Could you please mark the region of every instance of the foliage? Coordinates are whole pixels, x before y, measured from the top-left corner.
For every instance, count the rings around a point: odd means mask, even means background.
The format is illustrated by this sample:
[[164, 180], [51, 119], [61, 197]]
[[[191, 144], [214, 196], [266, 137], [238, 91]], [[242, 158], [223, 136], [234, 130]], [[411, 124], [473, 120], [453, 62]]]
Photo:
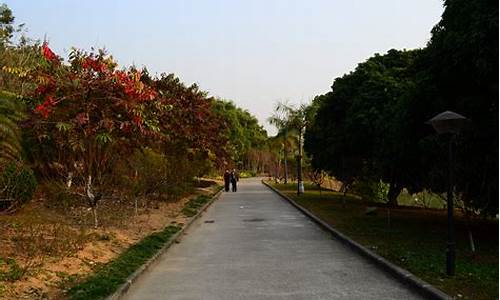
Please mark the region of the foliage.
[[364, 179], [365, 180], [357, 180], [353, 182], [352, 186], [349, 190], [353, 193], [359, 195], [364, 199], [375, 202], [384, 203], [387, 201], [387, 195], [389, 191], [389, 185], [379, 180], [378, 182], [376, 181]]
[[138, 150], [129, 158], [127, 162], [115, 170], [114, 174], [123, 178], [121, 185], [125, 186], [129, 192], [130, 196], [142, 198], [147, 197], [161, 199], [176, 199], [183, 194], [191, 189], [193, 178], [198, 175], [200, 168], [197, 164], [197, 160], [192, 160], [186, 155], [181, 155], [171, 156], [163, 153], [159, 153], [150, 148], [145, 148]]
[[14, 17], [11, 10], [8, 8], [6, 4], [0, 4], [0, 45], [7, 43], [12, 36], [14, 29], [13, 25], [14, 21]]
[[20, 161], [22, 149], [21, 148], [21, 131], [19, 127], [19, 123], [24, 117], [24, 107], [20, 100], [15, 95], [5, 92], [0, 91], [0, 166], [4, 165], [10, 161]]
[[[304, 115], [307, 107], [303, 105], [297, 109], [286, 101], [282, 102], [278, 101], [275, 106], [273, 115], [268, 118], [268, 122], [273, 125], [278, 129], [278, 135], [270, 142], [274, 147], [282, 145], [281, 146], [278, 151], [279, 160], [278, 165], [280, 165], [281, 159], [281, 151], [283, 154], [283, 164], [284, 170], [283, 174], [284, 182], [287, 183], [289, 175], [289, 166], [294, 160], [290, 162], [289, 153], [293, 153], [294, 147], [299, 152], [303, 151], [301, 145], [303, 129], [304, 131], [306, 124], [306, 119]], [[280, 170], [275, 174], [279, 177]]]
[[412, 193], [427, 189], [440, 194], [447, 189], [447, 146], [449, 137], [437, 137], [425, 121], [445, 110], [457, 111], [471, 119], [470, 125], [453, 141], [456, 151], [455, 156], [456, 194], [469, 209], [479, 213], [494, 215], [498, 210], [498, 3], [490, 0], [473, 1], [457, 0], [447, 0], [441, 21], [432, 29], [432, 37], [427, 47], [421, 50], [404, 51], [390, 50], [385, 56], [377, 54], [358, 66], [356, 70], [334, 81], [331, 92], [314, 98], [313, 105], [317, 107], [312, 127], [306, 133], [305, 149], [312, 157], [313, 167], [325, 169], [337, 178], [349, 184], [357, 179], [365, 177], [376, 182], [380, 180], [391, 184], [387, 195], [389, 203], [396, 204], [397, 195], [406, 187]]
[[71, 288], [68, 292], [70, 299], [103, 299], [115, 291], [121, 284], [125, 283], [127, 278], [150, 258], [169, 241], [174, 234], [181, 229], [177, 226], [169, 226], [161, 231], [152, 234], [146, 237], [136, 244], [126, 250], [115, 259], [99, 268], [96, 272], [87, 278], [82, 282]]
[[0, 175], [0, 197], [4, 200], [9, 200], [9, 207], [5, 207], [4, 209], [11, 210], [19, 207], [23, 204], [32, 199], [37, 186], [37, 181], [33, 172], [29, 167], [16, 164], [17, 163], [12, 162], [4, 168], [3, 172]]
[[308, 176], [311, 180], [317, 187], [321, 192], [321, 187], [325, 180], [327, 173], [320, 169], [315, 169], [317, 170], [310, 170], [312, 171], [308, 172]]
[[154, 88], [158, 90], [159, 94], [166, 99], [166, 104], [170, 106], [169, 110], [159, 118], [163, 145], [162, 149], [166, 154], [188, 151], [193, 157], [199, 155], [220, 164], [226, 155], [225, 149], [219, 145], [224, 145], [227, 137], [223, 134], [224, 128], [220, 118], [213, 111], [214, 100], [208, 97], [206, 92], [200, 90], [196, 84], [187, 87], [176, 77], [172, 74], [162, 74], [158, 79], [150, 79], [148, 74], [144, 72], [145, 81], [150, 83]]
[[169, 184], [169, 178], [171, 178], [170, 172], [174, 172], [173, 171], [168, 161], [164, 155], [157, 153], [151, 149], [145, 148], [146, 149], [137, 150], [130, 159], [129, 164], [131, 168], [132, 174], [122, 174], [128, 179], [130, 188], [134, 197], [145, 196], [154, 193], [158, 193], [160, 194], [165, 192]]
[[[449, 0], [444, 2], [445, 9], [440, 22], [432, 29], [432, 37], [419, 62], [419, 73], [412, 109], [416, 118], [426, 120], [445, 110], [451, 110], [462, 114], [471, 120], [467, 127], [455, 141], [455, 156], [456, 192], [468, 208], [485, 214], [494, 215], [498, 213], [498, 96], [499, 90], [498, 61], [498, 2], [489, 0], [470, 1], [460, 0]], [[433, 150], [424, 158], [431, 167], [428, 186], [435, 192], [442, 192], [447, 188], [443, 182], [446, 175], [442, 170], [446, 170], [447, 137], [428, 137], [420, 142]]]
[[[158, 97], [156, 92], [141, 81], [141, 74], [133, 69], [126, 71], [116, 70], [116, 63], [103, 51], [87, 53], [73, 49], [69, 57], [69, 65], [62, 64], [59, 57], [44, 43], [40, 50], [44, 56], [39, 67], [31, 71], [30, 79], [38, 85], [30, 99], [30, 103], [34, 109], [29, 121], [30, 135], [33, 144], [40, 144], [32, 149], [31, 158], [39, 163], [38, 170], [49, 176], [57, 176], [67, 179], [69, 189], [74, 182], [83, 184], [76, 186], [77, 192], [85, 196], [94, 211], [97, 225], [96, 205], [103, 195], [106, 181], [115, 163], [129, 153], [140, 146], [146, 138], [157, 135], [159, 119], [155, 118], [169, 107]], [[154, 111], [147, 109], [154, 106]]]
[[239, 174], [240, 178], [248, 178], [255, 177], [257, 174], [255, 172], [249, 171], [241, 171]]
[[414, 169], [407, 167], [418, 163], [414, 160], [416, 140], [407, 131], [405, 119], [407, 115], [405, 103], [408, 89], [413, 85], [413, 63], [419, 52], [390, 50], [385, 56], [377, 54], [358, 66], [355, 71], [335, 80], [331, 93], [315, 98], [314, 102], [317, 108], [313, 124], [306, 134], [306, 150], [311, 155], [314, 166], [323, 168], [341, 180], [351, 182], [362, 176], [369, 176], [389, 182], [394, 193], [389, 192], [389, 201], [393, 204], [403, 185], [411, 183]]
[[228, 153], [232, 161], [240, 168], [249, 169], [250, 165], [254, 160], [254, 154], [263, 147], [267, 138], [267, 133], [258, 122], [258, 120], [246, 110], [237, 107], [232, 101], [218, 99], [214, 101], [213, 109], [216, 114], [224, 124], [224, 135], [228, 137], [227, 143], [223, 147], [228, 149]]

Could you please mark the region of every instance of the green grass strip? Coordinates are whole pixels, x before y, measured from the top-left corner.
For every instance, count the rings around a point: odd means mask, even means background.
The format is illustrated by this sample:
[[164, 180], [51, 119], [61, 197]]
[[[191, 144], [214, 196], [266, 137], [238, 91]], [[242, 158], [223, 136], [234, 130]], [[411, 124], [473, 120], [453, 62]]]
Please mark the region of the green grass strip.
[[70, 299], [78, 300], [89, 299], [102, 299], [116, 291], [119, 286], [125, 283], [127, 278], [163, 247], [171, 238], [171, 237], [181, 229], [181, 227], [172, 225], [167, 227], [162, 231], [151, 234], [129, 248], [115, 259], [99, 268], [96, 272], [77, 285], [71, 288], [68, 292]]
[[[152, 234], [132, 246], [115, 259], [99, 268], [96, 272], [82, 282], [73, 287], [68, 290], [68, 295], [71, 300], [103, 299], [115, 292], [118, 287], [125, 283], [127, 278], [163, 247], [171, 238], [175, 234], [183, 227], [179, 226], [170, 225], [163, 230]], [[201, 195], [188, 201], [182, 211], [185, 216], [190, 217], [194, 216], [205, 204], [209, 202], [212, 198], [223, 187], [218, 187], [216, 192], [212, 196]]]
[[199, 196], [188, 201], [188, 202], [182, 210], [182, 213], [187, 217], [193, 217], [198, 211], [201, 208], [207, 203], [211, 200], [211, 196], [201, 195]]

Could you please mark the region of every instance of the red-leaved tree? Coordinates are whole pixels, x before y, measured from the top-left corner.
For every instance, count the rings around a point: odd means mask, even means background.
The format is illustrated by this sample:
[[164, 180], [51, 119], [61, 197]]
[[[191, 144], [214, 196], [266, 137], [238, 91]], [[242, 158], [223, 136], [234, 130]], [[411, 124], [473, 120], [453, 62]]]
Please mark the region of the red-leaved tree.
[[113, 58], [102, 51], [88, 53], [73, 49], [70, 54], [68, 64], [64, 64], [58, 56], [44, 42], [42, 49], [43, 62], [31, 75], [37, 86], [32, 98], [34, 110], [29, 124], [41, 148], [51, 152], [44, 155], [47, 159], [45, 169], [65, 177], [67, 188], [86, 198], [94, 214], [95, 227], [98, 227], [97, 207], [105, 192], [105, 183], [115, 163], [159, 134], [159, 122], [161, 115], [172, 107], [156, 91], [141, 80], [141, 73], [135, 70], [118, 70]]

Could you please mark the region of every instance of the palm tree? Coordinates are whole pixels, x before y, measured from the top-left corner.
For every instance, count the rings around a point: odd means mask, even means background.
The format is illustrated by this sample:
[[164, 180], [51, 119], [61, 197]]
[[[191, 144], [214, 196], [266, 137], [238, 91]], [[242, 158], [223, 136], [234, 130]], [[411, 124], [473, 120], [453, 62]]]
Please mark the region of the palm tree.
[[291, 106], [286, 102], [277, 102], [275, 106], [274, 113], [271, 117], [268, 118], [268, 122], [273, 125], [277, 128], [279, 132], [283, 132], [284, 134], [283, 152], [284, 156], [284, 177], [285, 185], [288, 181], [288, 168], [287, 164], [288, 152], [288, 144], [287, 146], [289, 123]]
[[309, 106], [301, 104], [299, 108], [289, 107], [289, 111], [288, 116], [289, 116], [288, 125], [291, 128], [298, 131], [297, 139], [298, 143], [297, 170], [297, 194], [299, 195], [304, 192], [304, 188], [302, 172], [303, 142], [303, 136], [305, 132], [308, 122], [308, 114], [310, 113]]

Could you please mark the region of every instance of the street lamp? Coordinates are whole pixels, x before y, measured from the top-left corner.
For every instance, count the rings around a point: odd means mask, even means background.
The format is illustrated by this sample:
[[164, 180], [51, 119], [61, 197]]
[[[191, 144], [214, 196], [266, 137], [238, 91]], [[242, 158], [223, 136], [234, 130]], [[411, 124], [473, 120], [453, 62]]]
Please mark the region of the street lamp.
[[447, 262], [446, 266], [447, 274], [451, 276], [455, 274], [455, 240], [453, 214], [453, 192], [454, 180], [453, 175], [454, 163], [452, 153], [453, 137], [460, 132], [468, 119], [461, 115], [450, 111], [446, 111], [437, 115], [425, 123], [431, 125], [432, 125], [438, 134], [449, 134], [448, 157], [448, 179], [447, 202], [448, 228], [447, 257]]

